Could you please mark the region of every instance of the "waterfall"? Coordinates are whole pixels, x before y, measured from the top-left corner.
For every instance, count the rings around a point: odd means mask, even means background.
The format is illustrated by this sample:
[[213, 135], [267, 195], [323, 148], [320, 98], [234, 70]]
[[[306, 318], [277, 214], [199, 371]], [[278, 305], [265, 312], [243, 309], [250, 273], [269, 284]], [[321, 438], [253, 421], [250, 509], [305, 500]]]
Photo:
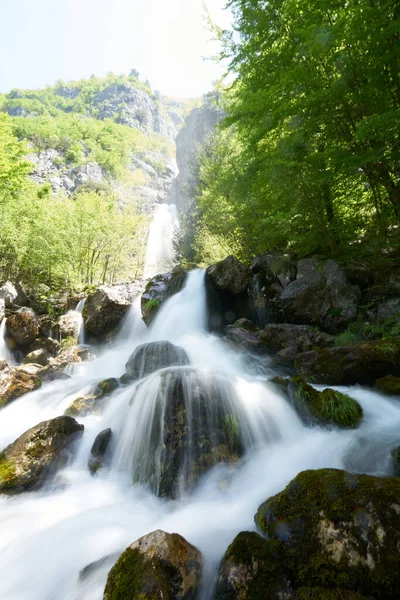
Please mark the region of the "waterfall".
[[[204, 272], [198, 269], [189, 274], [184, 288], [163, 305], [150, 329], [144, 328], [140, 318], [140, 299], [136, 300], [114, 345], [103, 349], [96, 360], [85, 363], [70, 379], [51, 382], [1, 409], [0, 450], [29, 428], [44, 420], [62, 415], [71, 403], [106, 377], [120, 377], [130, 356], [138, 346], [167, 340], [188, 357], [184, 365], [157, 368], [155, 356], [142, 378], [120, 387], [110, 396], [102, 416], [76, 417], [86, 428], [73, 460], [47, 488], [10, 497], [0, 496], [1, 533], [0, 540], [0, 600], [101, 600], [108, 572], [118, 554], [139, 537], [157, 529], [180, 533], [203, 552], [206, 567], [203, 600], [212, 599], [212, 582], [221, 556], [239, 531], [254, 529], [253, 517], [259, 504], [282, 489], [300, 470], [327, 467], [342, 468], [375, 474], [388, 474], [390, 467], [389, 448], [397, 445], [400, 422], [400, 405], [372, 391], [356, 387], [338, 389], [357, 399], [363, 407], [364, 419], [357, 430], [325, 429], [305, 426], [287, 401], [260, 376], [255, 377], [247, 365], [226, 342], [205, 331], [206, 314]], [[108, 464], [93, 477], [87, 467], [91, 446], [98, 433], [109, 427], [112, 431]], [[109, 556], [84, 580], [79, 580], [79, 572], [89, 564]]]
[[150, 226], [145, 261], [143, 278], [148, 279], [158, 274], [167, 272], [172, 270], [176, 263], [175, 260], [174, 237], [179, 225], [178, 218], [177, 209], [175, 205], [160, 204], [157, 208]]
[[4, 359], [12, 365], [14, 361], [12, 353], [9, 349], [7, 343], [5, 335], [6, 333], [6, 317], [4, 316], [0, 324], [0, 359]]
[[84, 327], [83, 312], [86, 301], [86, 298], [82, 298], [79, 302], [74, 312], [76, 312], [75, 313], [77, 317], [78, 329], [78, 343], [81, 344], [85, 344], [85, 332]]

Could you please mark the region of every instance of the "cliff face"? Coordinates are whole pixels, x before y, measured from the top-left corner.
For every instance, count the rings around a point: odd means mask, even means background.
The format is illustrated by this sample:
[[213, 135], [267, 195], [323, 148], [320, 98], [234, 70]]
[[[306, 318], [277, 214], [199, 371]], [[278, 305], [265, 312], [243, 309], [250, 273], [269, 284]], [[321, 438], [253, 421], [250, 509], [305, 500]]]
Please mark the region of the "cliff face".
[[222, 111], [216, 106], [211, 103], [206, 101], [204, 105], [191, 111], [186, 120], [185, 125], [178, 134], [176, 140], [176, 158], [179, 171], [179, 175], [173, 182], [170, 195], [170, 201], [176, 204], [179, 210], [185, 213], [189, 212], [195, 201], [193, 191], [196, 183], [197, 175], [196, 156], [199, 148], [205, 141], [207, 137], [215, 128], [218, 122], [224, 115]]

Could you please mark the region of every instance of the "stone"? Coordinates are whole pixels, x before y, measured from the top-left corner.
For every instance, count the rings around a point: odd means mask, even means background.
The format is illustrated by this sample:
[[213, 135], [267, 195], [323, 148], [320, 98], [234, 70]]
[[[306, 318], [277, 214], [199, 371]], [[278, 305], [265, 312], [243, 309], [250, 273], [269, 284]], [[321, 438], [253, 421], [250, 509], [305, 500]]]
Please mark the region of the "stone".
[[241, 319], [233, 325], [228, 325], [225, 329], [225, 339], [234, 347], [243, 351], [257, 353], [265, 353], [265, 347], [259, 338], [259, 330], [253, 331], [244, 328], [240, 323], [240, 321], [251, 322], [246, 319]]
[[395, 377], [391, 375], [386, 376], [375, 381], [373, 388], [379, 392], [386, 395], [396, 395], [400, 396], [400, 377]]
[[297, 355], [295, 362], [296, 373], [316, 383], [335, 385], [352, 385], [356, 384], [372, 386], [377, 379], [384, 377], [389, 373], [396, 377], [400, 376], [400, 337], [382, 340], [377, 340], [355, 344], [310, 351]]
[[0, 290], [0, 299], [4, 300], [5, 306], [8, 308], [13, 308], [17, 307], [26, 306], [29, 304], [29, 300], [27, 296], [25, 291], [20, 283], [12, 283], [11, 281], [7, 281], [1, 285]]
[[13, 368], [12, 366], [8, 366], [1, 372], [0, 383], [0, 408], [4, 407], [22, 396], [41, 387], [41, 381], [35, 373], [30, 373], [21, 368]]
[[393, 317], [397, 316], [400, 321], [400, 298], [393, 298], [379, 304], [377, 313], [377, 317], [380, 322], [385, 321]]
[[154, 319], [163, 303], [173, 295], [179, 292], [183, 288], [187, 274], [182, 268], [176, 268], [171, 272], [157, 275], [148, 282], [141, 298], [141, 309], [144, 322], [149, 326]]
[[70, 377], [65, 372], [66, 368], [71, 365], [93, 359], [95, 357], [91, 349], [87, 346], [72, 346], [61, 350], [57, 356], [49, 360], [49, 364], [41, 369], [38, 373], [39, 378], [43, 381], [52, 381], [56, 379], [61, 379]]
[[330, 333], [336, 333], [344, 329], [350, 322], [356, 318], [359, 300], [361, 295], [358, 287], [350, 284], [341, 268], [333, 260], [321, 261], [313, 258], [299, 261], [297, 265], [297, 279], [287, 285], [281, 294], [280, 299], [285, 321], [290, 323], [314, 325]]
[[31, 352], [25, 356], [24, 360], [24, 364], [34, 363], [42, 366], [46, 366], [49, 362], [49, 356], [45, 349], [40, 349]]
[[400, 480], [396, 478], [383, 478], [352, 474], [337, 469], [322, 469], [314, 471], [305, 471], [296, 476], [284, 490], [261, 505], [255, 517], [258, 526], [266, 536], [270, 554], [274, 558], [275, 564], [282, 565], [289, 580], [295, 588], [337, 588], [386, 600], [398, 597], [400, 590], [400, 556], [398, 549], [400, 542]]
[[5, 448], [0, 454], [0, 493], [13, 494], [36, 488], [42, 484], [48, 476], [53, 475], [55, 471], [63, 467], [71, 456], [72, 444], [82, 435], [84, 427], [71, 418], [63, 416], [40, 423], [23, 434], [14, 442]]
[[175, 533], [171, 534], [158, 530], [140, 538], [125, 550], [109, 573], [104, 593], [104, 600], [154, 600], [159, 598], [165, 600], [195, 600], [199, 589], [203, 563], [201, 553], [181, 536]]
[[214, 287], [219, 290], [225, 290], [229, 292], [233, 295], [237, 295], [246, 292], [251, 280], [251, 272], [249, 268], [241, 263], [233, 256], [228, 256], [226, 259], [208, 267], [206, 274], [209, 281], [211, 281]]
[[333, 346], [335, 337], [318, 330], [317, 328], [306, 325], [298, 325], [285, 323], [279, 324], [267, 324], [259, 335], [259, 340], [263, 343], [264, 347], [270, 351], [279, 351], [289, 347], [296, 348], [298, 353], [305, 352], [311, 350], [315, 347], [323, 348]]
[[123, 284], [112, 286], [101, 286], [96, 289], [94, 293], [89, 295], [86, 301], [83, 314], [85, 330], [99, 338], [104, 338], [104, 336], [114, 331], [121, 323], [138, 293], [138, 287], [133, 284]]
[[106, 407], [106, 398], [116, 390], [119, 386], [118, 381], [111, 377], [110, 379], [104, 380], [95, 386], [92, 392], [73, 401], [71, 405], [65, 410], [64, 414], [70, 416], [76, 417], [77, 416], [87, 416], [92, 414], [97, 415], [101, 415]]
[[101, 468], [105, 466], [105, 461], [106, 453], [110, 443], [112, 435], [112, 430], [108, 428], [99, 433], [96, 437], [91, 449], [91, 453], [88, 462], [88, 467], [90, 472], [94, 474]]
[[60, 336], [61, 340], [69, 339], [74, 341], [74, 345], [78, 343], [78, 340], [81, 323], [81, 317], [74, 311], [68, 311], [67, 313], [61, 316], [59, 320], [59, 324]]
[[181, 366], [190, 364], [189, 357], [184, 349], [175, 345], [168, 341], [157, 341], [140, 345], [135, 350], [126, 364], [126, 374], [125, 381], [140, 379], [160, 369], [173, 366]]
[[25, 311], [16, 313], [7, 318], [6, 325], [6, 335], [12, 338], [18, 348], [25, 347], [34, 342], [39, 335], [39, 328], [40, 324], [38, 319], [34, 312], [26, 309]]

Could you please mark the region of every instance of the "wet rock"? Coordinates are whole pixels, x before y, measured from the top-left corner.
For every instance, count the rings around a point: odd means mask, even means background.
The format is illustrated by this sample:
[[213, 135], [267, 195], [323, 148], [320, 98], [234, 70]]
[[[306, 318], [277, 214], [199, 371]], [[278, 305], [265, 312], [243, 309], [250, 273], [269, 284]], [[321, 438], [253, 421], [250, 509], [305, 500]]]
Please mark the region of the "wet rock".
[[378, 308], [377, 317], [379, 321], [385, 321], [393, 317], [398, 316], [400, 320], [400, 298], [392, 298], [383, 303], [379, 304]]
[[118, 380], [111, 378], [101, 382], [94, 388], [92, 392], [82, 397], [76, 399], [66, 410], [64, 414], [72, 417], [81, 416], [87, 416], [91, 414], [98, 415], [102, 414], [106, 405], [106, 398], [119, 387]]
[[316, 383], [323, 383], [331, 385], [351, 385], [355, 384], [368, 385], [373, 385], [376, 380], [390, 373], [394, 376], [400, 376], [400, 338], [392, 338], [385, 340], [376, 340], [357, 344], [310, 351], [298, 355], [295, 360], [296, 373]]
[[240, 318], [252, 318], [252, 302], [249, 297], [248, 290], [252, 280], [251, 272], [249, 268], [241, 263], [234, 256], [230, 256], [223, 260], [209, 267], [206, 272], [205, 282], [207, 299], [207, 310], [209, 318], [209, 330], [219, 332], [224, 330], [226, 326], [232, 324]]
[[149, 326], [154, 319], [160, 308], [165, 301], [173, 295], [179, 292], [183, 288], [187, 274], [182, 268], [177, 268], [170, 273], [157, 275], [148, 282], [141, 298], [141, 309], [144, 322]]
[[265, 345], [260, 341], [259, 334], [259, 330], [254, 330], [248, 329], [249, 320], [245, 319], [241, 319], [233, 325], [228, 325], [225, 329], [225, 339], [229, 341], [234, 347], [240, 350], [257, 353], [261, 353], [265, 352]]
[[391, 454], [393, 469], [393, 475], [396, 477], [400, 477], [400, 446], [397, 447], [391, 450]]
[[165, 600], [196, 600], [202, 572], [202, 557], [199, 551], [178, 534], [170, 534], [157, 530], [139, 539], [125, 550], [109, 573], [104, 593], [104, 600], [140, 600], [161, 598]]
[[374, 387], [377, 391], [386, 395], [400, 395], [400, 377], [395, 377], [391, 375], [387, 375], [387, 376], [379, 379], [374, 383]]
[[270, 547], [262, 537], [254, 532], [240, 532], [227, 550], [221, 562], [215, 591], [214, 600], [246, 600], [283, 598], [287, 600], [298, 600], [290, 583], [285, 574], [285, 568], [281, 566], [272, 553]]
[[0, 408], [5, 406], [24, 395], [39, 388], [41, 385], [41, 381], [36, 374], [27, 372], [21, 368], [15, 368], [8, 366], [1, 372], [0, 383]]
[[64, 416], [40, 423], [23, 434], [14, 442], [5, 448], [0, 454], [0, 493], [13, 494], [29, 490], [42, 484], [47, 477], [65, 465], [72, 451], [72, 445], [82, 434], [84, 427], [71, 418]]
[[175, 345], [168, 341], [159, 341], [143, 344], [137, 347], [126, 364], [126, 373], [123, 380], [124, 382], [145, 377], [151, 373], [164, 368], [172, 366], [181, 366], [190, 364], [189, 357], [184, 349]]
[[252, 271], [254, 274], [265, 273], [263, 274], [270, 273], [276, 277], [283, 288], [296, 279], [297, 271], [296, 264], [292, 257], [288, 254], [282, 255], [277, 255], [267, 254], [262, 256], [257, 256], [252, 263]]
[[108, 428], [99, 433], [96, 437], [91, 449], [91, 454], [89, 458], [88, 465], [89, 471], [94, 475], [98, 470], [104, 466], [106, 453], [112, 436], [112, 430]]
[[353, 428], [358, 425], [363, 416], [363, 412], [361, 407], [357, 401], [350, 397], [335, 390], [327, 389], [318, 392], [301, 377], [295, 377], [290, 380], [288, 387], [289, 396], [298, 412], [306, 423], [315, 422], [322, 424], [331, 424], [341, 427], [348, 427]]
[[7, 336], [11, 337], [17, 348], [23, 348], [34, 342], [39, 335], [39, 328], [40, 324], [38, 319], [34, 312], [29, 310], [22, 311], [24, 312], [19, 312], [7, 318], [6, 325], [6, 332]]
[[34, 363], [42, 366], [46, 366], [49, 362], [49, 356], [45, 349], [40, 349], [31, 352], [25, 356], [24, 360], [24, 364]]
[[378, 597], [383, 600], [391, 600], [400, 594], [400, 556], [397, 549], [400, 543], [400, 506], [398, 502], [400, 495], [400, 480], [396, 478], [380, 478], [364, 475], [356, 475], [333, 469], [321, 469], [314, 471], [303, 471], [284, 490], [261, 505], [255, 517], [257, 524], [267, 537], [269, 549], [275, 561], [284, 566], [287, 577], [297, 589], [304, 587], [312, 588], [325, 587], [350, 591], [363, 595]]
[[334, 261], [330, 260], [319, 262], [316, 258], [300, 260], [297, 265], [297, 279], [289, 284], [283, 291], [280, 297], [280, 301], [286, 321], [290, 323], [314, 325], [330, 333], [335, 333], [342, 330], [356, 317], [358, 305], [360, 298], [360, 291], [357, 286], [353, 286], [348, 282], [344, 273]]
[[43, 381], [52, 381], [56, 379], [62, 379], [70, 377], [65, 372], [65, 370], [68, 366], [86, 361], [91, 360], [95, 357], [91, 349], [87, 346], [81, 346], [74, 346], [64, 349], [53, 359], [51, 359], [49, 364], [41, 369], [38, 373], [39, 378]]
[[99, 338], [104, 338], [104, 336], [114, 331], [121, 323], [129, 308], [139, 291], [138, 286], [127, 284], [112, 286], [101, 286], [96, 289], [94, 293], [89, 295], [85, 304], [83, 313], [85, 328], [88, 332]]

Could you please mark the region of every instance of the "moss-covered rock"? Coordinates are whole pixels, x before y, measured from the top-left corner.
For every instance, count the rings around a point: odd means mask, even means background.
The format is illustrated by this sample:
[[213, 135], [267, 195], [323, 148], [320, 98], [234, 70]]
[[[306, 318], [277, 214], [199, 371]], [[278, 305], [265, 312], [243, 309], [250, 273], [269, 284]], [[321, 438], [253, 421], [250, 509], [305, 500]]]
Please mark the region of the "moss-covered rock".
[[285, 569], [272, 553], [269, 545], [261, 536], [254, 532], [240, 532], [226, 552], [221, 562], [215, 591], [214, 600], [262, 600], [276, 598], [295, 599], [293, 588], [285, 575]]
[[182, 268], [178, 267], [171, 272], [157, 275], [148, 282], [141, 298], [141, 308], [143, 320], [148, 326], [152, 323], [163, 303], [173, 295], [179, 292], [183, 288], [187, 274]]
[[18, 398], [26, 394], [39, 388], [42, 383], [38, 376], [34, 373], [29, 373], [23, 368], [15, 368], [8, 366], [1, 372], [0, 385], [0, 409]]
[[80, 397], [73, 401], [71, 405], [64, 412], [65, 415], [74, 417], [79, 416], [86, 416], [92, 414], [97, 415], [101, 415], [106, 405], [106, 398], [116, 390], [119, 386], [118, 381], [114, 378], [110, 378], [103, 381], [96, 385], [92, 392], [82, 397]]
[[296, 373], [317, 383], [333, 385], [351, 385], [356, 384], [373, 385], [376, 380], [390, 373], [395, 376], [400, 376], [400, 337], [382, 340], [378, 340], [345, 346], [341, 346], [305, 352], [297, 356], [295, 360]]
[[392, 375], [387, 375], [387, 376], [379, 379], [374, 383], [374, 388], [381, 393], [387, 395], [400, 395], [400, 377], [395, 377]]
[[24, 310], [7, 318], [6, 325], [6, 332], [7, 336], [11, 337], [17, 348], [24, 348], [28, 346], [39, 336], [40, 321], [33, 311], [29, 310]]
[[400, 480], [396, 478], [380, 478], [364, 475], [357, 475], [334, 469], [301, 472], [284, 490], [261, 505], [255, 517], [256, 523], [266, 535], [271, 552], [277, 561], [284, 565], [287, 576], [297, 588], [306, 587], [338, 588], [388, 600], [400, 597], [400, 509]]
[[182, 366], [190, 364], [189, 357], [184, 349], [175, 345], [168, 341], [157, 341], [143, 344], [137, 347], [126, 364], [126, 372], [122, 380], [123, 383], [144, 377], [160, 369], [172, 366]]
[[341, 589], [330, 589], [319, 587], [309, 588], [311, 587], [302, 587], [296, 591], [296, 600], [374, 600], [369, 596], [364, 596], [352, 591]]
[[363, 416], [362, 408], [356, 400], [340, 392], [328, 388], [322, 391], [318, 391], [310, 385], [301, 377], [295, 377], [290, 380], [288, 388], [291, 397], [297, 410], [305, 421], [309, 420], [318, 422], [322, 424], [333, 424], [340, 427], [349, 427], [353, 428], [358, 425]]
[[170, 534], [158, 530], [139, 539], [125, 550], [109, 573], [104, 593], [104, 600], [195, 600], [198, 591], [202, 570], [202, 558], [199, 551], [178, 534]]
[[43, 483], [46, 477], [65, 465], [71, 453], [72, 445], [83, 432], [84, 427], [71, 418], [64, 416], [40, 423], [23, 434], [14, 442], [5, 448], [0, 454], [0, 493], [13, 494], [34, 488]]
[[24, 360], [24, 364], [28, 364], [32, 363], [37, 364], [42, 366], [46, 366], [49, 362], [49, 355], [45, 349], [39, 349], [31, 352], [25, 356]]

